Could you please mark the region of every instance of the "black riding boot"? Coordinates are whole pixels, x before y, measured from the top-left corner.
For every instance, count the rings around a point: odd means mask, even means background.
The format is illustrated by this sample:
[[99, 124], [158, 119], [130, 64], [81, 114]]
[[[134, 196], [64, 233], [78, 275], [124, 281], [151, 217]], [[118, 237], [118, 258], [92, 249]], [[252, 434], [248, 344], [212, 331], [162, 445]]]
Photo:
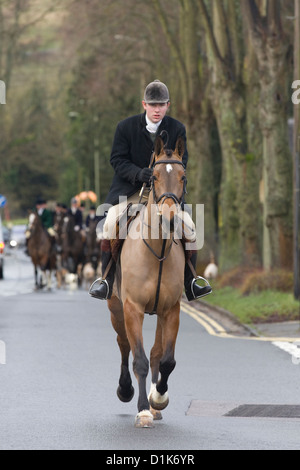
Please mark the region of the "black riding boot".
[[[105, 240], [102, 244], [102, 253], [101, 257], [102, 261], [102, 278], [98, 279], [91, 287], [90, 291], [90, 295], [94, 298], [101, 300], [107, 300], [111, 298], [113, 291], [114, 280], [115, 276], [116, 266], [115, 262], [113, 261], [112, 265], [105, 279], [104, 278], [105, 273], [110, 262], [112, 258], [110, 247], [110, 242], [106, 243]], [[100, 282], [100, 286], [97, 288], [93, 290], [93, 286]]]
[[[186, 294], [188, 301], [193, 301], [200, 298], [208, 295], [212, 293], [212, 288], [204, 278], [200, 277], [195, 278], [188, 263], [186, 263], [185, 270], [185, 288]], [[191, 263], [196, 271], [197, 259], [197, 252], [193, 253], [191, 259]], [[197, 283], [198, 280], [202, 280], [208, 284], [205, 286], [199, 286]]]

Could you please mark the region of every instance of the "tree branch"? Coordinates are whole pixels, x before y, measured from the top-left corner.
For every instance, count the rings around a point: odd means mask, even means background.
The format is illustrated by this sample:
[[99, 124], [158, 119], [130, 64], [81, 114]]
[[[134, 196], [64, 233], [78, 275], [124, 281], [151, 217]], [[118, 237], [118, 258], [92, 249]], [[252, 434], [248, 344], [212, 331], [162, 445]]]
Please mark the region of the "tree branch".
[[249, 26], [252, 33], [257, 33], [261, 32], [263, 28], [262, 19], [260, 12], [255, 0], [243, 0], [242, 3], [242, 9], [244, 10], [245, 16]]
[[268, 28], [269, 34], [276, 35], [281, 34], [282, 32], [282, 25], [280, 15], [280, 1], [278, 0], [268, 0], [267, 11]]
[[215, 59], [219, 64], [226, 75], [229, 71], [227, 64], [222, 56], [215, 37], [213, 29], [212, 22], [207, 10], [204, 0], [198, 0], [199, 9], [200, 11], [201, 17], [205, 31], [207, 35], [208, 41]]
[[258, 7], [255, 0], [244, 0], [241, 2], [241, 6], [243, 14], [243, 18], [248, 27], [251, 39], [253, 43], [257, 43], [259, 41], [258, 47], [260, 47], [263, 39], [263, 33], [266, 33], [265, 28], [263, 24], [263, 20]]
[[204, 0], [198, 0], [199, 7], [205, 30], [208, 36], [209, 43], [213, 52], [214, 56], [219, 60], [222, 61], [222, 59], [215, 37], [213, 31], [211, 20], [208, 13]]
[[180, 48], [176, 39], [172, 33], [169, 26], [168, 19], [163, 9], [159, 0], [152, 0], [152, 3], [156, 11], [158, 16], [168, 44], [170, 48], [172, 54], [176, 62], [179, 69], [179, 73], [183, 74], [184, 80], [187, 85], [188, 79], [185, 62], [183, 58], [181, 53]]
[[235, 0], [228, 0], [228, 26], [230, 33], [230, 42], [231, 52], [234, 62], [235, 76], [239, 78], [241, 73], [242, 67], [242, 46], [240, 36], [238, 30], [238, 18], [236, 8]]

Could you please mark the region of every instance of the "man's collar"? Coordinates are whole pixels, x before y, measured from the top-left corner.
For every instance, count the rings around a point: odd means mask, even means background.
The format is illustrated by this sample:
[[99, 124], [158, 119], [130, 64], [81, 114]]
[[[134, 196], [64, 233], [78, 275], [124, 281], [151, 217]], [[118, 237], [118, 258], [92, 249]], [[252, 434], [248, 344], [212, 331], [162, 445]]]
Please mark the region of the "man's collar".
[[[141, 113], [141, 120], [142, 126], [146, 128], [147, 124], [146, 117], [146, 112], [145, 111], [142, 115]], [[167, 118], [167, 114], [160, 123], [159, 128], [161, 128], [162, 124], [164, 124]]]

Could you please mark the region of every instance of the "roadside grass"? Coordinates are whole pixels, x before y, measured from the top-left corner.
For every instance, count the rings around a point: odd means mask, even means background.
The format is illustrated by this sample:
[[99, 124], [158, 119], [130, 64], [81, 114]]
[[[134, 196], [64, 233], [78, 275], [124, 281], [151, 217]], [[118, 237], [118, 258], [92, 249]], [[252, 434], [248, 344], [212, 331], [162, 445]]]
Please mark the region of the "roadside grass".
[[3, 225], [7, 227], [11, 226], [22, 225], [27, 225], [28, 223], [28, 218], [18, 218], [20, 219], [15, 219], [11, 221], [7, 222], [8, 221], [3, 221]]
[[212, 305], [220, 307], [232, 313], [244, 324], [257, 324], [267, 322], [278, 322], [299, 320], [300, 316], [300, 302], [295, 300], [292, 293], [287, 293], [276, 290], [267, 290], [260, 292], [255, 292], [246, 296], [242, 294], [241, 289], [234, 287], [218, 287], [218, 282], [213, 282], [213, 294], [205, 298], [206, 302]]

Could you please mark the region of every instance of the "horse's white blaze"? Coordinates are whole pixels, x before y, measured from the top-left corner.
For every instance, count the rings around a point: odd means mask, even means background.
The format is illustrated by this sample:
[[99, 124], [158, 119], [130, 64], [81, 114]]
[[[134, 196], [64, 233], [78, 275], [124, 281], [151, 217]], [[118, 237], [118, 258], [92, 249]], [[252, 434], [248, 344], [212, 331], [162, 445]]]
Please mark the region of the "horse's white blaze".
[[29, 220], [29, 225], [32, 226], [35, 220], [36, 215], [32, 213], [31, 215], [30, 213]]
[[166, 167], [166, 171], [169, 173], [171, 173], [173, 170], [173, 166], [170, 164], [169, 163]]

